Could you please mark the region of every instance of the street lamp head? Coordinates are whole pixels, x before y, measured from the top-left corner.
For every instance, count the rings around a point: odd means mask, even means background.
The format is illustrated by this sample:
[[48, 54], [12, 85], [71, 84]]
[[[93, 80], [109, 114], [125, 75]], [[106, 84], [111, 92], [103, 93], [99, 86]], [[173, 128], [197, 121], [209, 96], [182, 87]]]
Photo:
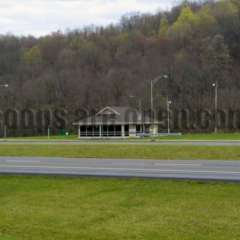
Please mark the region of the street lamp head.
[[212, 86], [215, 87], [216, 87], [216, 83], [213, 83]]
[[152, 80], [152, 81], [155, 85], [159, 80], [165, 79], [165, 80], [169, 78], [169, 76], [165, 74], [166, 75], [161, 75]]
[[169, 76], [165, 74], [165, 75], [162, 76], [163, 79], [168, 79], [169, 77]]
[[7, 88], [10, 86], [7, 84], [1, 84], [0, 87]]

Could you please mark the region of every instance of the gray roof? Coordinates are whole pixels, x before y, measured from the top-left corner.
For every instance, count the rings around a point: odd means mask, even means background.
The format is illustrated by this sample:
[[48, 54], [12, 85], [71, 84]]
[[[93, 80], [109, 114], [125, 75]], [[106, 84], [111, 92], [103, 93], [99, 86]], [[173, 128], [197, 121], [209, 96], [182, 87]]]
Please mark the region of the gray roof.
[[[104, 108], [94, 115], [80, 121], [76, 123], [73, 124], [76, 125], [113, 125], [134, 124], [149, 124], [151, 123], [151, 119], [149, 115], [150, 114], [145, 114], [133, 108], [125, 107], [118, 107], [120, 106], [114, 107], [116, 106], [110, 107], [109, 106]], [[155, 123], [159, 123], [157, 122], [155, 121]]]

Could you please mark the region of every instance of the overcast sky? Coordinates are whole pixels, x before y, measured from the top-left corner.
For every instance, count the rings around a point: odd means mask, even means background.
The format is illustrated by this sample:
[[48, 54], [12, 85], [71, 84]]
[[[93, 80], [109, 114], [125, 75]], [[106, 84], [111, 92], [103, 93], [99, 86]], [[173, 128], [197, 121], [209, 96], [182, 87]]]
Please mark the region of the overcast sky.
[[62, 30], [80, 28], [84, 26], [93, 24], [98, 25], [105, 25], [117, 22], [123, 14], [135, 12], [154, 13], [158, 10], [163, 9], [170, 9], [172, 5], [176, 4], [179, 0], [0, 0], [0, 34], [11, 33], [18, 35], [30, 35], [41, 36], [57, 30]]

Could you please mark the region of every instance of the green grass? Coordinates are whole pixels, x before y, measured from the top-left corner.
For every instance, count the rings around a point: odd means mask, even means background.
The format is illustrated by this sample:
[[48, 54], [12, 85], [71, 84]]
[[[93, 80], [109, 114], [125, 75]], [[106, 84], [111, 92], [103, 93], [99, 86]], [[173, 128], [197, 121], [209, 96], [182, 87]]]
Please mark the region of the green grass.
[[158, 140], [240, 140], [240, 133], [216, 133], [218, 134], [213, 133], [211, 134], [184, 134], [181, 136], [169, 136], [159, 137]]
[[182, 160], [207, 159], [214, 160], [212, 159], [233, 160], [240, 160], [240, 147], [236, 146], [198, 146], [164, 145], [120, 144], [83, 144], [69, 145], [51, 144], [47, 145], [43, 144], [37, 145], [28, 145], [24, 144], [14, 145], [7, 144], [5, 145], [0, 145], [0, 156], [29, 156], [35, 157], [39, 156], [48, 157], [59, 157], [92, 158], [104, 158], [137, 159], [157, 159]]
[[81, 239], [88, 240], [157, 240], [161, 239], [168, 240], [215, 240], [240, 239], [240, 185], [231, 183], [207, 183], [180, 181], [106, 179], [86, 179], [54, 177], [29, 177], [0, 176], [0, 240], [7, 240], [77, 240]]
[[37, 136], [21, 137], [11, 137], [4, 139], [7, 140], [44, 140], [48, 141], [55, 140], [78, 140], [78, 136], [76, 135], [71, 135], [67, 136], [63, 135], [53, 135], [55, 136], [50, 136], [50, 138], [47, 137], [49, 136]]

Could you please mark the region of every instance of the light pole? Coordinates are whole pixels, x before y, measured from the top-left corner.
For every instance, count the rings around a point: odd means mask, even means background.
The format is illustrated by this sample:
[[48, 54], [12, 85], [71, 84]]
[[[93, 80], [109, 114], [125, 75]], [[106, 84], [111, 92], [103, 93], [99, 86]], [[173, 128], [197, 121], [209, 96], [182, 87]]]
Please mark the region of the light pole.
[[159, 80], [163, 79], [167, 79], [170, 77], [167, 75], [161, 75], [155, 78], [156, 79], [151, 80], [151, 111], [154, 112], [154, 86]]
[[[4, 130], [4, 138], [7, 138], [7, 126], [5, 125], [3, 126]], [[0, 84], [0, 87], [3, 88], [7, 88], [10, 86], [7, 84]]]
[[218, 103], [218, 86], [219, 88], [218, 83], [218, 81], [217, 81], [211, 85], [214, 87], [215, 91], [215, 97], [214, 101], [215, 109], [215, 125], [214, 132], [217, 133], [218, 131], [217, 123], [217, 119]]
[[154, 126], [155, 116], [154, 101], [154, 86], [159, 80], [164, 79], [165, 79], [165, 80], [169, 78], [169, 76], [167, 75], [161, 75], [159, 76], [154, 79], [152, 79], [150, 83], [151, 83], [151, 115], [152, 129], [153, 127], [152, 131], [152, 135], [154, 135]]
[[168, 134], [169, 136], [171, 132], [170, 129], [170, 106], [172, 103], [172, 101], [170, 101], [168, 95], [167, 97], [167, 109], [168, 123]]

